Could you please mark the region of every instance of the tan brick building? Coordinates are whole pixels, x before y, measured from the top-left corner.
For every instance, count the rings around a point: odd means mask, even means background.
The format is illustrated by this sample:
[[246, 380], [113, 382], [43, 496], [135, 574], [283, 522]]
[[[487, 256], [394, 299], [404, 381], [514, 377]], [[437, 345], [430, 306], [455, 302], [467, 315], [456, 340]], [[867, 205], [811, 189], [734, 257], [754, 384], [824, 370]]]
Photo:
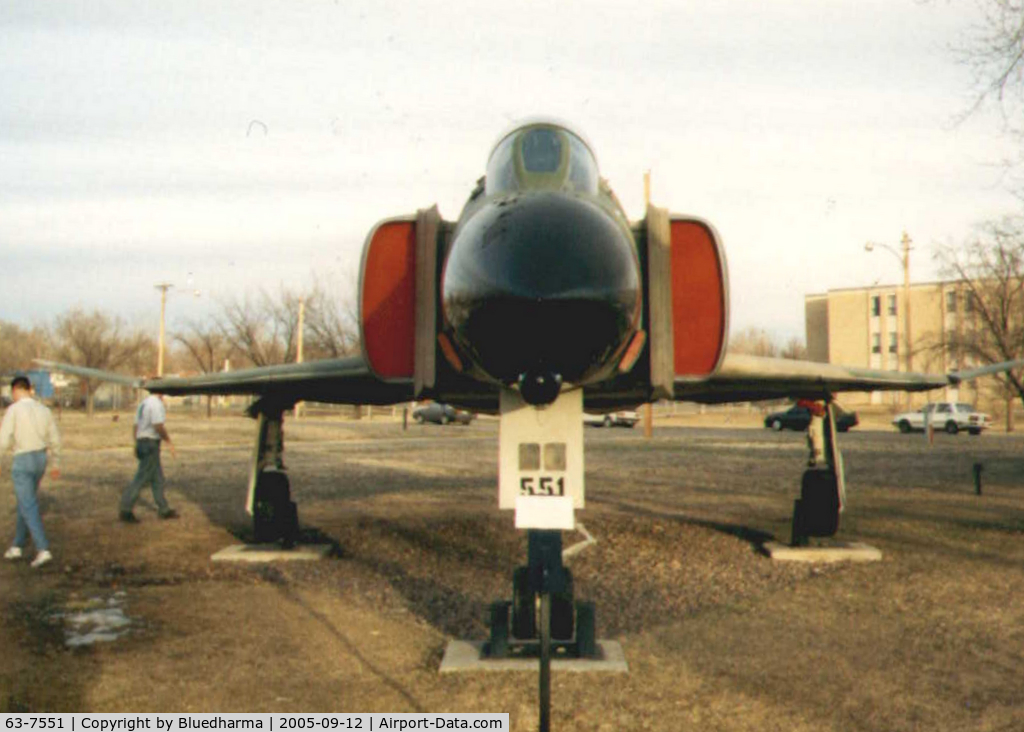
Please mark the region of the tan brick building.
[[[903, 285], [874, 285], [869, 287], [831, 290], [826, 293], [805, 296], [806, 336], [808, 359], [820, 362], [885, 370], [907, 371], [908, 344], [905, 329], [905, 298]], [[958, 363], [943, 348], [951, 333], [972, 325], [972, 302], [961, 283], [946, 281], [910, 285], [910, 352], [913, 371], [943, 373], [976, 365], [970, 362]], [[990, 410], [994, 403], [994, 381], [989, 377], [964, 386], [914, 395], [914, 405], [943, 400], [968, 402]], [[870, 393], [843, 395], [843, 404], [906, 405], [906, 397], [903, 393]]]

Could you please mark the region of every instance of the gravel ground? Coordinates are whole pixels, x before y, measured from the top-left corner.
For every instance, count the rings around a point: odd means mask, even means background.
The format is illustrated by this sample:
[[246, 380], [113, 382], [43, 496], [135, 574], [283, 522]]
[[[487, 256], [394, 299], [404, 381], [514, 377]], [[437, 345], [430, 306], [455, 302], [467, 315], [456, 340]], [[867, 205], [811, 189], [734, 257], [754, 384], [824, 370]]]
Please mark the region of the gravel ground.
[[[201, 419], [173, 412], [168, 425], [180, 448], [176, 462], [165, 456], [170, 498], [182, 519], [160, 522], [145, 495], [135, 527], [116, 522], [117, 497], [134, 470], [125, 421], [64, 415], [64, 477], [43, 489], [44, 518], [58, 561], [37, 573], [22, 562], [0, 565], [0, 711], [509, 711], [515, 731], [536, 728], [536, 673], [441, 676], [436, 672], [446, 644], [452, 638], [483, 639], [487, 605], [510, 594], [510, 573], [525, 559], [525, 538], [496, 507], [497, 422], [482, 418], [469, 427], [412, 426], [404, 433], [399, 422], [311, 418], [287, 424], [287, 459], [305, 536], [335, 545], [326, 562], [250, 567], [214, 565], [208, 557], [250, 531], [242, 505], [253, 423], [240, 418]], [[659, 427], [650, 441], [637, 430], [587, 429], [587, 508], [578, 516], [599, 542], [571, 560], [579, 598], [597, 602], [599, 636], [622, 642], [631, 669], [628, 675], [554, 675], [554, 730], [1021, 730], [1024, 723], [1024, 437], [1005, 435], [923, 437], [861, 431], [842, 436], [851, 495], [839, 537], [870, 542], [885, 552], [881, 564], [813, 567], [774, 564], [757, 550], [767, 537], [788, 541], [790, 512], [805, 457], [802, 435], [751, 428]], [[105, 604], [123, 610], [131, 624], [116, 641], [67, 647], [69, 618]], [[13, 533], [14, 502], [5, 471], [0, 501], [4, 532]], [[973, 494], [973, 463], [984, 464], [984, 495]]]

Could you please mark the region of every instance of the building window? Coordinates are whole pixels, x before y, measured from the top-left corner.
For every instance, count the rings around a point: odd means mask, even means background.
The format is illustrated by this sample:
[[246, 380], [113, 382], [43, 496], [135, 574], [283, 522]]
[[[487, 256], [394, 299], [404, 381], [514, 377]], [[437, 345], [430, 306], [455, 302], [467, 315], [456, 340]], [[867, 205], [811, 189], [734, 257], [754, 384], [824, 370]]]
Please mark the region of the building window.
[[887, 296], [887, 311], [889, 316], [895, 316], [897, 313], [897, 302], [895, 294], [891, 294]]
[[872, 317], [879, 317], [881, 308], [880, 300], [880, 296], [876, 295], [871, 297], [871, 313]]
[[957, 294], [955, 290], [950, 290], [946, 292], [946, 308], [947, 312], [954, 313], [957, 311]]
[[891, 354], [897, 354], [898, 351], [897, 346], [897, 333], [888, 333], [889, 337], [888, 352]]
[[871, 352], [874, 354], [881, 354], [881, 339], [880, 334], [876, 333], [872, 335], [872, 347]]
[[974, 303], [974, 296], [973, 292], [966, 292], [964, 302], [964, 313], [973, 313], [975, 308]]

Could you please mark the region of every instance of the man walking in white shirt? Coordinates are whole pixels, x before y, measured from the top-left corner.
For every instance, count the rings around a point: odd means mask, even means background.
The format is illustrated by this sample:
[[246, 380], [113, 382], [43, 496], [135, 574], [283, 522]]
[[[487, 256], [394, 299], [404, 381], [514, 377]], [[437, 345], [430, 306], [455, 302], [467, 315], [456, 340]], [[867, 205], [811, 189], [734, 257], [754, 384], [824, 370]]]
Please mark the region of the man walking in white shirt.
[[135, 454], [139, 462], [137, 473], [122, 495], [119, 516], [120, 520], [129, 523], [134, 523], [138, 521], [132, 510], [139, 497], [142, 486], [151, 483], [154, 500], [157, 505], [159, 517], [163, 519], [177, 518], [178, 514], [170, 508], [164, 496], [164, 477], [160, 460], [160, 449], [161, 441], [167, 442], [173, 456], [176, 456], [175, 448], [165, 427], [166, 413], [162, 395], [152, 394], [141, 402], [136, 412], [133, 428], [133, 435], [135, 442]]
[[5, 559], [12, 560], [21, 559], [29, 534], [37, 551], [31, 566], [36, 569], [52, 560], [48, 541], [43, 528], [37, 497], [39, 485], [46, 472], [48, 456], [52, 459], [51, 477], [56, 480], [59, 476], [60, 436], [50, 410], [32, 398], [30, 381], [24, 376], [16, 376], [11, 383], [13, 403], [5, 412], [0, 428], [0, 457], [13, 447], [14, 455], [11, 472], [17, 503], [16, 533], [13, 544], [4, 554]]

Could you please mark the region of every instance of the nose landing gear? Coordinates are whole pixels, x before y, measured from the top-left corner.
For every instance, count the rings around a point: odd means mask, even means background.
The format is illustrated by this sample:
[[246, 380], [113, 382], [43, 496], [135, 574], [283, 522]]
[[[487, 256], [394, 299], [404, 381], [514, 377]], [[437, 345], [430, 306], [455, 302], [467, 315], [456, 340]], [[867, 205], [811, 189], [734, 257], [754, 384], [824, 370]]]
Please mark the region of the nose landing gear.
[[560, 531], [530, 530], [528, 534], [528, 565], [515, 570], [513, 581], [513, 600], [494, 603], [491, 607], [490, 638], [483, 651], [486, 658], [538, 658], [539, 664], [540, 731], [547, 732], [550, 728], [551, 661], [553, 657], [574, 658], [597, 658], [599, 654], [596, 639], [595, 607], [593, 603], [574, 601], [572, 573], [562, 564], [562, 541]]

